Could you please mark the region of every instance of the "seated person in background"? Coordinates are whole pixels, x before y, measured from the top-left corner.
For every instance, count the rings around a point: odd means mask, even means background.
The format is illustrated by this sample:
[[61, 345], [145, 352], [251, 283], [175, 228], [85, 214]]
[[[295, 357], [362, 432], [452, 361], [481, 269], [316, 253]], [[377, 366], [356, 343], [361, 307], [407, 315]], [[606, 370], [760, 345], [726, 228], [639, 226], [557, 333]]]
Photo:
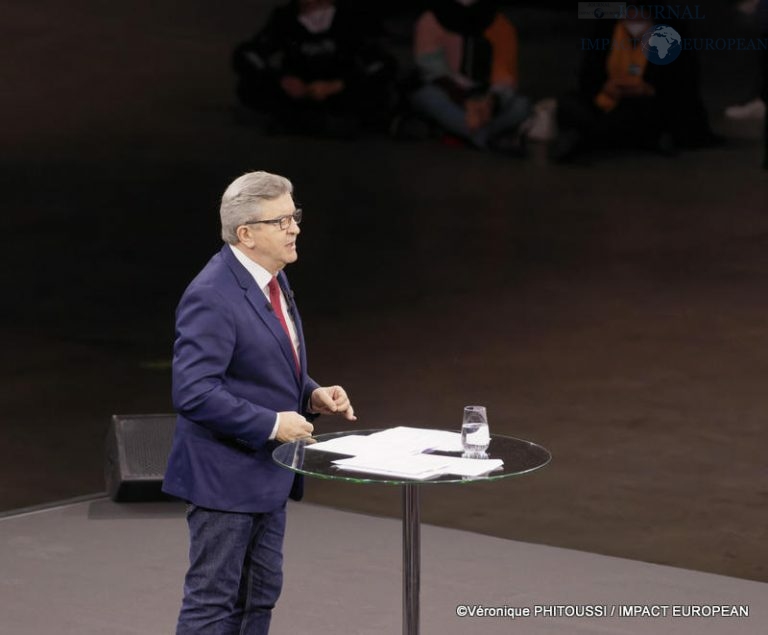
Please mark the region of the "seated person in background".
[[341, 136], [353, 135], [362, 123], [376, 123], [386, 116], [394, 74], [394, 63], [391, 58], [378, 51], [363, 21], [340, 0], [292, 0], [289, 4], [275, 9], [264, 28], [251, 40], [238, 46], [234, 52], [233, 65], [239, 77], [237, 93], [242, 103], [249, 107], [270, 114], [274, 128], [305, 133], [324, 133]]
[[[725, 117], [729, 119], [740, 120], [758, 119], [761, 120], [766, 116], [766, 103], [763, 97], [762, 87], [757, 77], [754, 86], [750, 86], [750, 92], [747, 99], [729, 106], [724, 111]], [[749, 20], [756, 20], [759, 24], [759, 0], [741, 0], [736, 3], [735, 9]], [[748, 58], [742, 61], [749, 69], [749, 63]]]
[[[696, 148], [715, 144], [717, 140], [710, 130], [700, 93], [697, 60], [693, 51], [682, 51], [677, 59], [665, 66], [651, 63], [643, 53], [642, 35], [653, 27], [653, 22], [640, 16], [599, 24], [595, 39], [610, 40], [611, 44], [602, 50], [593, 49], [585, 51], [579, 81], [579, 92], [558, 99], [557, 118], [559, 133], [549, 152], [554, 161], [566, 161], [575, 157], [579, 152], [600, 147], [630, 147], [654, 150], [669, 156], [676, 154], [678, 147]], [[682, 27], [674, 26], [678, 33]]]
[[438, 123], [446, 132], [459, 137], [480, 149], [521, 151], [520, 125], [530, 114], [530, 101], [518, 94], [518, 48], [516, 28], [499, 12], [496, 0], [428, 0], [428, 10], [419, 17], [415, 29], [414, 54], [422, 85], [411, 94], [411, 103], [415, 110]]

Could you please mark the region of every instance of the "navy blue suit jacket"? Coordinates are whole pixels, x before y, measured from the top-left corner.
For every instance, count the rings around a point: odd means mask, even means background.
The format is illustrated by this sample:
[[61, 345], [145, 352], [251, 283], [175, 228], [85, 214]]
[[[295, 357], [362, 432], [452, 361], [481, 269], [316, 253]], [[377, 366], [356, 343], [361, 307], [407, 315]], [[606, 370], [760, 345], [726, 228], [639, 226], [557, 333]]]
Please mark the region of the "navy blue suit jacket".
[[[295, 324], [300, 344], [301, 373], [297, 376], [291, 344], [269, 302], [250, 274], [235, 257], [228, 245], [224, 245], [189, 285], [177, 308], [173, 368], [173, 403], [178, 415], [176, 429], [163, 486], [165, 492], [204, 507], [225, 511], [264, 512], [273, 510], [284, 504], [294, 484], [294, 474], [274, 463], [270, 454], [278, 443], [268, 440], [278, 411], [295, 411], [311, 418], [306, 409], [311, 393], [319, 386], [306, 374], [307, 360], [302, 326], [285, 275], [281, 272], [278, 277]], [[299, 477], [292, 497], [300, 497]]]

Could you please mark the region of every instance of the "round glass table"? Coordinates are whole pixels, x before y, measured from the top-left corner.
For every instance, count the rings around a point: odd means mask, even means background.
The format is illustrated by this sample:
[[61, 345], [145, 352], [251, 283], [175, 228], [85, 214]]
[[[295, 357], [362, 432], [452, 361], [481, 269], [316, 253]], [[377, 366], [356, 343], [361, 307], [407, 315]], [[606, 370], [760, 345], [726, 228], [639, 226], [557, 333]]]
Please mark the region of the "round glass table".
[[[504, 466], [483, 476], [464, 477], [447, 474], [440, 475], [426, 480], [416, 480], [342, 470], [332, 462], [350, 455], [318, 450], [307, 450], [308, 445], [350, 435], [369, 435], [383, 430], [354, 430], [318, 435], [309, 441], [303, 439], [278, 446], [273, 452], [273, 460], [280, 465], [295, 472], [309, 477], [366, 484], [375, 483], [397, 485], [402, 487], [403, 540], [403, 635], [419, 635], [420, 555], [420, 513], [419, 486], [446, 484], [467, 484], [500, 480], [509, 477], [524, 475], [545, 466], [552, 459], [550, 454], [544, 447], [528, 441], [501, 435], [491, 435], [491, 442], [487, 453], [489, 459], [501, 459]], [[460, 452], [436, 452], [450, 456], [460, 456]]]

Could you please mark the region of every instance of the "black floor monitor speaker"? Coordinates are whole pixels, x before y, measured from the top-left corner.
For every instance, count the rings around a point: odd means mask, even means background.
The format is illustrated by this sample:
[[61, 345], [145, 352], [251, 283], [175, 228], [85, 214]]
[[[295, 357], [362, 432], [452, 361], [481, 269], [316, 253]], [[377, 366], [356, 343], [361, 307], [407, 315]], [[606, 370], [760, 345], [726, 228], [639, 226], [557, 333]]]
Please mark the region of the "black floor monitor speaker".
[[146, 415], [113, 415], [106, 439], [105, 474], [107, 493], [112, 500], [122, 502], [169, 500], [171, 498], [162, 493], [161, 488], [173, 437], [176, 417], [170, 414], [150, 414]]

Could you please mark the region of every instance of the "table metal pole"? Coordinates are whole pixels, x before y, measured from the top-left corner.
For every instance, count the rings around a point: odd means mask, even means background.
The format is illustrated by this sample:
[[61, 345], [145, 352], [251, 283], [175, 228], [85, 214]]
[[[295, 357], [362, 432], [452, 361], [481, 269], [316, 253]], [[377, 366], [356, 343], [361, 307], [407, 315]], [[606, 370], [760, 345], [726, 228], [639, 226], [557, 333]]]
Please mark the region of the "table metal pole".
[[418, 635], [419, 630], [420, 561], [420, 517], [419, 486], [415, 484], [404, 484], [402, 492], [403, 512], [403, 635]]

